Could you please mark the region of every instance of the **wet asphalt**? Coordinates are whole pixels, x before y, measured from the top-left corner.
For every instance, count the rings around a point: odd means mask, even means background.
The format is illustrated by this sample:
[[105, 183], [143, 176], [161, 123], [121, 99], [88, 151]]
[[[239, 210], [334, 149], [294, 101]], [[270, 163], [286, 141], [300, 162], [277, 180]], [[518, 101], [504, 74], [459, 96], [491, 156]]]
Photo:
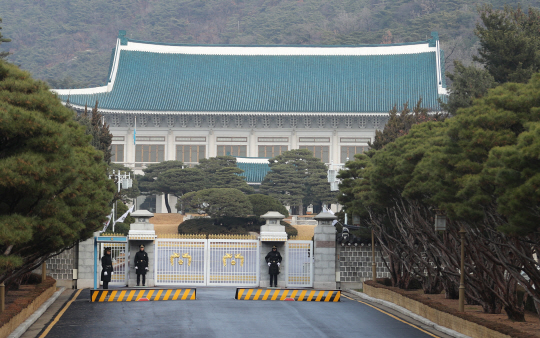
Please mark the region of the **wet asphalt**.
[[[320, 302], [258, 301], [240, 301], [234, 299], [236, 288], [197, 288], [197, 300], [183, 301], [131, 302], [89, 303], [90, 291], [84, 289], [46, 336], [50, 338], [83, 337], [205, 337], [290, 337], [294, 338], [307, 337], [403, 337], [446, 337], [432, 330], [432, 334], [425, 333], [418, 329], [358, 301], [342, 296], [341, 301], [336, 303]], [[406, 318], [402, 318], [404, 321], [422, 326]]]

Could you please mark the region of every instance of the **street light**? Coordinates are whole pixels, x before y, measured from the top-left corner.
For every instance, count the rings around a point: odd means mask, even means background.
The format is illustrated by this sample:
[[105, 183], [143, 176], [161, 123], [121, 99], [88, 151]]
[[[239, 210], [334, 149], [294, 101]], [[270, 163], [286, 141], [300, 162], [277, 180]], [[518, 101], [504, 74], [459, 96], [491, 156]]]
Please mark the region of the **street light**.
[[[459, 311], [464, 313], [465, 291], [464, 271], [465, 249], [464, 247], [465, 243], [465, 236], [466, 230], [465, 232], [464, 228], [462, 224], [459, 232], [461, 240], [461, 250], [460, 273], [459, 298]], [[436, 210], [435, 221], [435, 231], [446, 231], [446, 215], [443, 214], [441, 210]]]
[[373, 226], [371, 230], [372, 248], [372, 279], [375, 283], [376, 281], [376, 271], [375, 252], [375, 246], [374, 233], [374, 229]]

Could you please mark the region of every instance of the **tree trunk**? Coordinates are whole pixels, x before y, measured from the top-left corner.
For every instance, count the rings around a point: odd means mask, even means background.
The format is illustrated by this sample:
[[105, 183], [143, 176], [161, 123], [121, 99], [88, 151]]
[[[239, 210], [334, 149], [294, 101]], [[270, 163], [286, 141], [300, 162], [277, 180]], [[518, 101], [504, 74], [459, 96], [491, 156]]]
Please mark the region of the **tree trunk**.
[[169, 204], [168, 194], [164, 194], [164, 197], [165, 203], [168, 213], [169, 213], [173, 212], [171, 210], [171, 208]]
[[510, 306], [512, 307], [505, 306], [504, 309], [507, 314], [509, 320], [520, 322], [525, 322], [524, 310], [524, 306], [519, 307], [517, 306]]
[[299, 215], [302, 216], [304, 215], [303, 209], [303, 205], [301, 202], [299, 205]]
[[449, 279], [448, 279], [444, 282], [445, 288], [444, 287], [445, 293], [445, 298], [448, 299], [459, 299], [459, 293], [458, 284], [453, 282]]

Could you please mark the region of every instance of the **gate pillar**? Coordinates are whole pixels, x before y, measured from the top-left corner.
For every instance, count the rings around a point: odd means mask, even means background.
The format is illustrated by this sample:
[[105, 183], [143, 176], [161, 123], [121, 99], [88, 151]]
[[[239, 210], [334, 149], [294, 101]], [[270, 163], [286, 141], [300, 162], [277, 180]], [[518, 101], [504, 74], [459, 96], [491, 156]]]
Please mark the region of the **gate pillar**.
[[314, 288], [323, 289], [336, 289], [336, 277], [335, 260], [336, 254], [335, 250], [336, 242], [336, 230], [332, 223], [338, 217], [328, 212], [325, 211], [318, 214], [315, 218], [318, 222], [314, 232]]
[[149, 219], [155, 215], [147, 210], [138, 210], [130, 214], [135, 218], [135, 222], [130, 225], [130, 229], [128, 235], [130, 256], [129, 254], [128, 261], [129, 271], [128, 286], [132, 287], [136, 286], [136, 272], [134, 264], [134, 258], [136, 253], [140, 250], [139, 247], [142, 243], [145, 247], [145, 251], [148, 255], [148, 265], [149, 269], [146, 274], [146, 287], [155, 287], [155, 280], [154, 275], [155, 267], [154, 265], [155, 261], [154, 257], [155, 253], [155, 241], [156, 237], [153, 223], [149, 223]]

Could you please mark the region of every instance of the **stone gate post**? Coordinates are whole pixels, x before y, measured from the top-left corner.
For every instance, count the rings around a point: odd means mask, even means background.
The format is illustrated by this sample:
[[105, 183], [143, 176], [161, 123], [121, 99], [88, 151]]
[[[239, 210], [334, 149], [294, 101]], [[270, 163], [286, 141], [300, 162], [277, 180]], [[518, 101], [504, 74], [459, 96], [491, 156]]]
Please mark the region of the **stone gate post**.
[[336, 230], [332, 223], [338, 217], [326, 211], [323, 211], [316, 216], [315, 219], [318, 223], [315, 229], [314, 236], [314, 281], [313, 286], [317, 289], [336, 289], [336, 283], [335, 259], [336, 251]]

